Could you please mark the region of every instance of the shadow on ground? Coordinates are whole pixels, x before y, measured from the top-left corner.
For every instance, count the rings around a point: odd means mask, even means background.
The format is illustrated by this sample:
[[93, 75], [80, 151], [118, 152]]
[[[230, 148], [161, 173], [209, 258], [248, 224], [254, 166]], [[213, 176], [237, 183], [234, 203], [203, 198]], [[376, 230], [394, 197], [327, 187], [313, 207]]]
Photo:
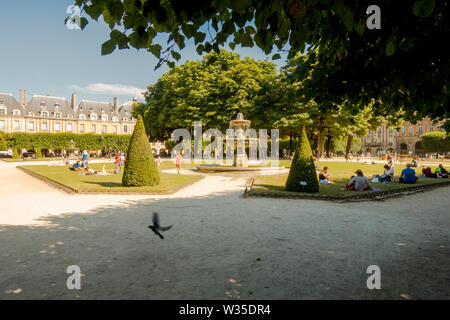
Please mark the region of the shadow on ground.
[[[125, 201], [119, 206], [103, 206], [86, 213], [74, 212], [69, 214], [42, 217], [43, 224], [34, 226], [0, 226], [0, 263], [2, 275], [0, 281], [0, 299], [344, 299], [450, 299], [450, 277], [449, 222], [447, 209], [426, 213], [426, 220], [420, 205], [412, 207], [407, 199], [397, 200], [393, 210], [394, 202], [351, 204], [324, 203], [310, 200], [262, 199], [244, 199], [239, 192], [223, 192], [209, 196], [189, 198], [157, 198], [135, 201]], [[159, 211], [162, 225], [174, 225], [162, 241], [148, 230], [153, 211]], [[366, 286], [367, 267], [373, 263], [381, 267], [381, 290], [368, 290]], [[68, 290], [66, 268], [70, 265], [78, 265], [82, 271], [81, 290]]]

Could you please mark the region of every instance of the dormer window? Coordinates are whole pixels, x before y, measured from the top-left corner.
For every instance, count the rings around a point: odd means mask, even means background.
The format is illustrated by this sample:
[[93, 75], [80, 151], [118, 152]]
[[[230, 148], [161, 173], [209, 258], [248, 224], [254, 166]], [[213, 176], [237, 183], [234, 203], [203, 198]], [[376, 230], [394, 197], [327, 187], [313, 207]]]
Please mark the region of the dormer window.
[[41, 112], [41, 116], [44, 117], [48, 117], [48, 112]]
[[118, 122], [118, 117], [112, 117], [112, 121], [114, 122]]
[[28, 112], [28, 114], [26, 115], [30, 116], [34, 116], [34, 113], [32, 112]]
[[67, 117], [68, 118], [73, 118], [72, 114], [68, 114]]
[[90, 120], [95, 120], [93, 121], [97, 120], [97, 116], [95, 114], [91, 114], [90, 116]]
[[102, 115], [102, 121], [108, 121], [108, 116], [104, 115]]
[[61, 118], [61, 113], [57, 112], [56, 114], [55, 112], [55, 118]]
[[59, 109], [60, 106], [57, 102], [55, 105], [55, 109]]
[[123, 121], [128, 121], [128, 119], [127, 118], [123, 118], [122, 122]]
[[4, 108], [0, 108], [0, 115], [6, 115], [6, 109]]
[[80, 114], [79, 118], [81, 119], [79, 120], [85, 120], [86, 118], [87, 117], [83, 114]]

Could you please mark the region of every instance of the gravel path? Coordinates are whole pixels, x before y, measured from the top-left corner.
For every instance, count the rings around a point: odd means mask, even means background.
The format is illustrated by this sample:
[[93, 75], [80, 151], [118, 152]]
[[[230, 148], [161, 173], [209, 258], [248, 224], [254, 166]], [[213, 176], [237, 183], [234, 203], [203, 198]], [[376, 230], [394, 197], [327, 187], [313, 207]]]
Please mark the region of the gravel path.
[[[337, 203], [308, 200], [242, 198], [245, 177], [209, 175], [188, 188], [169, 196], [90, 195], [70, 195], [54, 189], [15, 168], [15, 164], [0, 162], [0, 299], [212, 299], [434, 299], [450, 299], [450, 243], [449, 186], [428, 192], [379, 202]], [[162, 224], [174, 226], [162, 241], [147, 229], [153, 211], [159, 211]], [[82, 274], [81, 290], [68, 290], [66, 286], [66, 267], [74, 264], [80, 266]], [[381, 268], [381, 290], [367, 290], [367, 266], [376, 264]]]

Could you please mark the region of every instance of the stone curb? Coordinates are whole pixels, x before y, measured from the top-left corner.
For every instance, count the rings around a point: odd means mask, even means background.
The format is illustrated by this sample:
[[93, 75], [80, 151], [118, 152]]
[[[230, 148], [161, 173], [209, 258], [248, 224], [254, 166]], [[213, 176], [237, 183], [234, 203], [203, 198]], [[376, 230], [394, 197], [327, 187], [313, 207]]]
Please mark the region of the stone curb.
[[418, 185], [403, 187], [393, 190], [387, 190], [375, 192], [359, 193], [350, 195], [336, 194], [317, 194], [295, 193], [289, 193], [277, 191], [271, 191], [253, 190], [254, 176], [247, 181], [244, 193], [244, 197], [266, 197], [275, 198], [298, 199], [307, 199], [331, 201], [342, 202], [362, 201], [381, 200], [392, 197], [427, 191], [435, 188], [450, 185], [450, 181], [432, 183], [424, 185]]

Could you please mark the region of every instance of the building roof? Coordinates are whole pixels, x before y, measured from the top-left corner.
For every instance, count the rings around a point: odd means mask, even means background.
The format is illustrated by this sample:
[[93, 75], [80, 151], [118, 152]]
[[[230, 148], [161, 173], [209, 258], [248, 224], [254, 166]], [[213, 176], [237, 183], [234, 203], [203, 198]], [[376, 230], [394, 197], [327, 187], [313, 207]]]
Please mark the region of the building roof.
[[16, 109], [20, 110], [22, 115], [23, 115], [24, 109], [20, 104], [13, 96], [12, 94], [8, 93], [0, 93], [0, 107], [5, 108], [6, 110], [6, 114], [11, 115], [13, 114], [13, 110]]
[[24, 108], [26, 113], [33, 112], [34, 116], [40, 116], [42, 111], [49, 111], [48, 117], [54, 117], [55, 112], [59, 111], [62, 113], [61, 117], [66, 118], [69, 114], [74, 115], [74, 110], [70, 107], [70, 103], [64, 98], [60, 97], [48, 96], [34, 95], [27, 103], [26, 107]]

